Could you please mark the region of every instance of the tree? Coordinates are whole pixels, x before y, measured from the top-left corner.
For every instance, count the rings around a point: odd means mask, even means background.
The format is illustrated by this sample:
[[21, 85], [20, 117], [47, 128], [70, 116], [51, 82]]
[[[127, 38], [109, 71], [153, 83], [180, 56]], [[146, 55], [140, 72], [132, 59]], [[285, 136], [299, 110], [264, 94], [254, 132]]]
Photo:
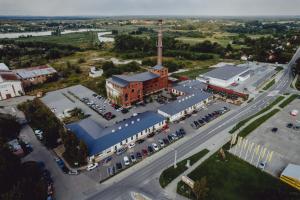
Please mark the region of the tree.
[[200, 180], [196, 181], [195, 181], [193, 189], [193, 193], [195, 194], [197, 200], [202, 200], [206, 198], [207, 196], [207, 192], [208, 194], [209, 188], [207, 186], [207, 182], [206, 177], [202, 177]]

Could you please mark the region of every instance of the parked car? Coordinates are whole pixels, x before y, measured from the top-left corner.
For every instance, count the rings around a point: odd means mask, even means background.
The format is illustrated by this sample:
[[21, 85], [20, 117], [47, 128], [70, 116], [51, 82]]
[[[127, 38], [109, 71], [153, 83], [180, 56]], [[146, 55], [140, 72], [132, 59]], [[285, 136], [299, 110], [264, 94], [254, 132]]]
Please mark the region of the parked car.
[[98, 163], [91, 163], [93, 164], [89, 164], [87, 167], [87, 171], [90, 171], [96, 168], [97, 166], [98, 168]]
[[172, 133], [171, 136], [173, 139], [173, 140], [177, 140], [178, 138], [178, 136], [174, 133]]
[[71, 175], [78, 175], [80, 173], [76, 170], [69, 170], [68, 174]]
[[264, 170], [266, 166], [266, 161], [262, 161], [264, 162], [260, 162], [258, 167], [262, 170]]
[[158, 141], [160, 146], [163, 147], [165, 146], [165, 144], [163, 140], [159, 139]]
[[147, 149], [142, 149], [142, 153], [143, 157], [144, 157], [148, 156], [148, 152]]
[[170, 135], [167, 136], [167, 137], [170, 142], [174, 141], [173, 140], [173, 137]]
[[130, 158], [132, 162], [136, 162], [137, 160], [134, 154], [130, 154]]
[[117, 162], [119, 163], [116, 163], [116, 170], [119, 171], [121, 170], [123, 166], [122, 166], [121, 162]]
[[156, 133], [151, 133], [146, 136], [149, 138], [150, 138], [154, 136], [155, 134]]
[[168, 139], [166, 138], [165, 139], [164, 137], [163, 142], [167, 145], [170, 143]]
[[130, 164], [130, 162], [128, 156], [124, 156], [124, 158], [123, 158], [125, 166], [131, 165]]
[[135, 143], [130, 143], [128, 146], [129, 149], [133, 148], [135, 145]]
[[122, 153], [126, 152], [127, 149], [125, 148], [119, 148], [121, 149], [117, 149], [116, 154], [119, 155], [124, 154]]
[[152, 148], [155, 150], [153, 151], [158, 151], [159, 149], [156, 143], [152, 143]]
[[148, 151], [150, 154], [154, 152], [153, 148], [151, 148], [153, 147], [149, 145], [148, 147]]
[[144, 142], [146, 140], [140, 139], [136, 141], [139, 145], [140, 144]]
[[142, 154], [139, 152], [136, 153], [136, 158], [138, 159], [142, 159]]
[[292, 128], [293, 126], [293, 124], [292, 123], [288, 123], [287, 126], [287, 128]]
[[270, 130], [274, 133], [276, 133], [278, 130], [278, 128], [275, 127]]

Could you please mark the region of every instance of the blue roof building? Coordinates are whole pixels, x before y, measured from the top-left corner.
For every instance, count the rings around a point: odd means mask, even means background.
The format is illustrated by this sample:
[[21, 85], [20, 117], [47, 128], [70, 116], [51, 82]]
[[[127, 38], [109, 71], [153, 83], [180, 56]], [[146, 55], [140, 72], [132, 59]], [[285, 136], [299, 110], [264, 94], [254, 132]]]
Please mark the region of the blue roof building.
[[69, 129], [81, 140], [82, 140], [87, 144], [89, 152], [89, 156], [100, 154], [110, 153], [126, 144], [134, 141], [141, 138], [138, 138], [143, 135], [142, 132], [148, 129], [150, 129], [147, 134], [151, 132], [158, 123], [161, 127], [165, 122], [165, 117], [157, 113], [150, 111], [146, 111], [146, 112], [136, 115], [110, 127], [104, 128], [96, 122], [90, 118], [85, 119], [78, 122], [72, 123], [66, 126]]

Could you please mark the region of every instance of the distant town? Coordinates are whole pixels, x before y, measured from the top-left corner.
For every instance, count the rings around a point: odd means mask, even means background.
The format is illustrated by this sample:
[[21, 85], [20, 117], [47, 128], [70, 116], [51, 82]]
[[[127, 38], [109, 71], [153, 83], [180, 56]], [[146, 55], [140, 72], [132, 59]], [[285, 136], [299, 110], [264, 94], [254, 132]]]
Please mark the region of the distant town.
[[42, 19], [0, 18], [0, 178], [1, 186], [0, 199], [11, 200], [30, 200], [131, 199], [135, 200], [192, 199], [300, 199], [300, 77], [300, 24], [297, 18], [280, 18], [268, 19], [177, 17], [131, 17], [48, 18]]

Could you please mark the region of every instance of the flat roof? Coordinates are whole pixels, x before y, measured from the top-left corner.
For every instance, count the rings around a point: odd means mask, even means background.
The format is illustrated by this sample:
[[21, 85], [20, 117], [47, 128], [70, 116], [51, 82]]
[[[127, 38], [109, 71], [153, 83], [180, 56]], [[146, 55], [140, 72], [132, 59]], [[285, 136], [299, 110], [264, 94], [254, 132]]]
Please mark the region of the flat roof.
[[117, 144], [126, 139], [131, 137], [144, 130], [156, 124], [164, 121], [166, 119], [161, 115], [152, 111], [146, 111], [123, 121], [107, 128], [102, 128], [100, 124], [96, 125], [96, 122], [89, 118], [83, 120], [78, 122], [72, 123], [65, 126], [69, 129], [80, 139], [81, 139], [87, 144], [90, 156], [94, 155], [103, 151]]
[[31, 78], [32, 78], [44, 75], [48, 75], [58, 72], [55, 69], [49, 66], [45, 65], [41, 66], [39, 66], [27, 68], [12, 70], [22, 78], [24, 79]]
[[160, 76], [151, 72], [142, 72], [144, 73], [140, 73], [132, 75], [113, 75], [109, 80], [121, 86], [125, 86], [129, 84], [131, 82], [144, 82], [152, 79], [157, 78]]
[[190, 107], [191, 107], [200, 102], [205, 100], [211, 96], [213, 95], [211, 94], [203, 91], [199, 91], [195, 93], [187, 96], [183, 96], [177, 100], [162, 106], [157, 109], [160, 110], [165, 113], [172, 116], [185, 110]]
[[300, 165], [290, 164], [288, 164], [288, 165], [284, 170], [281, 175], [291, 177], [300, 181]]
[[229, 65], [225, 65], [225, 66], [217, 68], [206, 73], [201, 76], [206, 77], [208, 77], [215, 78], [223, 80], [228, 80], [242, 73], [243, 73], [250, 69], [247, 67], [240, 67]]
[[184, 92], [186, 94], [192, 94], [198, 91], [199, 90], [203, 90], [207, 88], [207, 85], [204, 83], [198, 80], [187, 80], [179, 83], [172, 87], [177, 91]]

